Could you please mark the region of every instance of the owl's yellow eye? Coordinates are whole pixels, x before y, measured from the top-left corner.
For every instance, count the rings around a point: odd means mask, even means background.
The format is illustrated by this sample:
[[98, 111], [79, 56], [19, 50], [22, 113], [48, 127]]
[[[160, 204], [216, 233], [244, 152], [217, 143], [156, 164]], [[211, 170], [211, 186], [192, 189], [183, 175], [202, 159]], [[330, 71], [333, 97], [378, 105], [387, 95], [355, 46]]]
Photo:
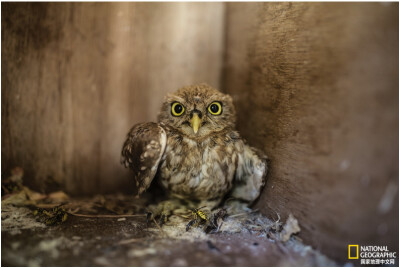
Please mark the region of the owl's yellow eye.
[[222, 106], [220, 102], [213, 102], [209, 105], [208, 110], [212, 115], [220, 115], [222, 112]]
[[184, 113], [185, 109], [183, 105], [178, 102], [174, 102], [172, 105], [171, 110], [172, 115], [175, 116], [180, 116]]

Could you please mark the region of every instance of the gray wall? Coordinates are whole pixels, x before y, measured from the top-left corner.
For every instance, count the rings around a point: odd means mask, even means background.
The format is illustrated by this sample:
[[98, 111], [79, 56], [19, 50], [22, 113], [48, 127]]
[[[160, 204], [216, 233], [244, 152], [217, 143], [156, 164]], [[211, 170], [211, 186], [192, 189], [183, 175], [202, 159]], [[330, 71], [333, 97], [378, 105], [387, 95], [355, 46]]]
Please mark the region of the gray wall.
[[2, 89], [2, 172], [15, 166], [23, 167], [29, 184], [44, 190], [50, 185], [59, 183], [69, 192], [75, 194], [90, 194], [115, 191], [125, 188], [129, 182], [129, 174], [119, 163], [121, 147], [127, 132], [134, 123], [155, 120], [162, 100], [165, 94], [183, 85], [204, 82], [220, 87], [224, 30], [224, 7], [222, 3], [167, 3], [163, 4], [151, 3], [39, 3], [3, 3], [2, 8]]
[[398, 250], [398, 59], [398, 3], [274, 3], [246, 4], [228, 3], [228, 28], [226, 72], [224, 83], [225, 90], [233, 95], [239, 116], [238, 128], [251, 144], [264, 150], [271, 159], [271, 168], [267, 184], [257, 206], [263, 212], [275, 218], [276, 212], [285, 217], [292, 212], [299, 220], [302, 230], [301, 237], [307, 242], [341, 260], [346, 260], [347, 244], [376, 245], [386, 245], [393, 250]]

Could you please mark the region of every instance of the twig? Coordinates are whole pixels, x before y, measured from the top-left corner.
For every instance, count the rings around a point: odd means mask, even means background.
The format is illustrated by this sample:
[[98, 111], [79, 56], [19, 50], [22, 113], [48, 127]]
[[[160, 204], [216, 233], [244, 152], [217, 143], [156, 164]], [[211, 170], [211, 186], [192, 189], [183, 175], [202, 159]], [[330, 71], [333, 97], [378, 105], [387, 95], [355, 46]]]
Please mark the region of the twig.
[[248, 215], [254, 213], [258, 211], [258, 209], [257, 209], [255, 210], [254, 210], [250, 212], [246, 212], [233, 215], [227, 217], [232, 218], [241, 216]]
[[123, 245], [132, 243], [145, 240], [146, 239], [148, 238], [131, 238], [133, 239], [122, 240], [117, 244], [122, 245]]
[[276, 223], [278, 223], [280, 220], [281, 219], [279, 213], [274, 210], [275, 213], [277, 214], [278, 218], [275, 222]]
[[96, 215], [80, 214], [68, 212], [70, 214], [74, 216], [80, 217], [97, 218], [114, 218], [131, 217], [143, 217], [147, 216], [145, 214], [129, 215]]
[[61, 206], [63, 204], [61, 203], [55, 203], [50, 204], [36, 204], [34, 205], [36, 208], [49, 209]]
[[229, 218], [233, 218], [243, 216], [248, 215], [247, 211], [246, 213], [241, 213], [233, 215], [228, 216]]
[[169, 236], [164, 232], [160, 226], [153, 217], [153, 221], [162, 234], [166, 236], [167, 237]]
[[180, 214], [174, 214], [174, 215], [185, 219], [189, 219], [190, 217], [191, 216]]

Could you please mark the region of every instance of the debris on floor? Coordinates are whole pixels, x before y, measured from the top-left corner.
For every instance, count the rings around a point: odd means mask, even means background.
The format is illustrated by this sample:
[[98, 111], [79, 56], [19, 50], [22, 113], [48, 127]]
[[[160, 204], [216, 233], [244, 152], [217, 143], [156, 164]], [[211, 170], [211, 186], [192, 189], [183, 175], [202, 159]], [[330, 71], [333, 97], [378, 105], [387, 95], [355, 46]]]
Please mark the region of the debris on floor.
[[[283, 226], [279, 216], [274, 222], [252, 209], [229, 206], [216, 209], [210, 213], [201, 208], [197, 211], [181, 208], [174, 212], [163, 225], [154, 220], [149, 222], [146, 218], [146, 207], [148, 203], [147, 198], [136, 199], [132, 196], [119, 194], [103, 196], [99, 195], [91, 198], [71, 198], [62, 191], [45, 195], [31, 191], [21, 184], [19, 188], [4, 193], [2, 197], [2, 265], [7, 266], [294, 266], [333, 266], [337, 264], [309, 246], [304, 245], [296, 236], [300, 229], [297, 220], [291, 214]], [[188, 222], [193, 221], [193, 217], [199, 219], [188, 227]]]
[[[159, 228], [153, 223], [146, 223], [146, 217], [125, 217], [125, 221], [118, 217], [83, 217], [70, 215], [67, 221], [52, 226], [48, 226], [36, 220], [32, 212], [26, 208], [9, 206], [7, 211], [2, 210], [2, 265], [9, 266], [280, 266], [284, 265], [335, 266], [335, 263], [310, 247], [305, 245], [294, 236], [285, 242], [279, 239], [279, 231], [276, 227], [281, 228], [281, 224], [270, 220], [257, 213], [245, 213], [236, 217], [226, 217], [217, 232], [206, 233], [201, 227], [194, 227], [186, 231], [187, 220], [177, 216], [171, 216], [169, 221]], [[3, 217], [7, 213], [7, 218]]]
[[60, 224], [64, 222], [68, 219], [68, 214], [63, 207], [54, 207], [53, 209], [49, 210], [38, 208], [33, 211], [33, 215], [36, 216], [39, 220], [47, 225], [51, 225]]
[[298, 221], [296, 220], [292, 214], [289, 214], [288, 219], [287, 219], [282, 231], [280, 234], [280, 237], [281, 241], [285, 242], [289, 240], [291, 236], [291, 235], [299, 233], [301, 230], [298, 224]]
[[22, 207], [8, 206], [2, 207], [1, 218], [1, 231], [6, 232], [12, 234], [20, 234], [21, 230], [28, 229], [45, 228], [46, 225], [37, 221], [33, 216], [32, 210]]

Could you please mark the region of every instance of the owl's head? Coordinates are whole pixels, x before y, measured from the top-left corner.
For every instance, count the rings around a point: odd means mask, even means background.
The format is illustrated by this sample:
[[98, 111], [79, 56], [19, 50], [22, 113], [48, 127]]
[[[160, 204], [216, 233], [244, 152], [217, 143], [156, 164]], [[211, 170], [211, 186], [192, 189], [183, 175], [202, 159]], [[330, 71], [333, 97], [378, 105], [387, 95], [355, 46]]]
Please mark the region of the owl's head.
[[206, 84], [187, 86], [167, 95], [161, 109], [158, 118], [159, 121], [192, 138], [202, 138], [214, 133], [227, 129], [232, 129], [235, 125], [235, 111], [232, 99], [229, 95], [224, 94]]

